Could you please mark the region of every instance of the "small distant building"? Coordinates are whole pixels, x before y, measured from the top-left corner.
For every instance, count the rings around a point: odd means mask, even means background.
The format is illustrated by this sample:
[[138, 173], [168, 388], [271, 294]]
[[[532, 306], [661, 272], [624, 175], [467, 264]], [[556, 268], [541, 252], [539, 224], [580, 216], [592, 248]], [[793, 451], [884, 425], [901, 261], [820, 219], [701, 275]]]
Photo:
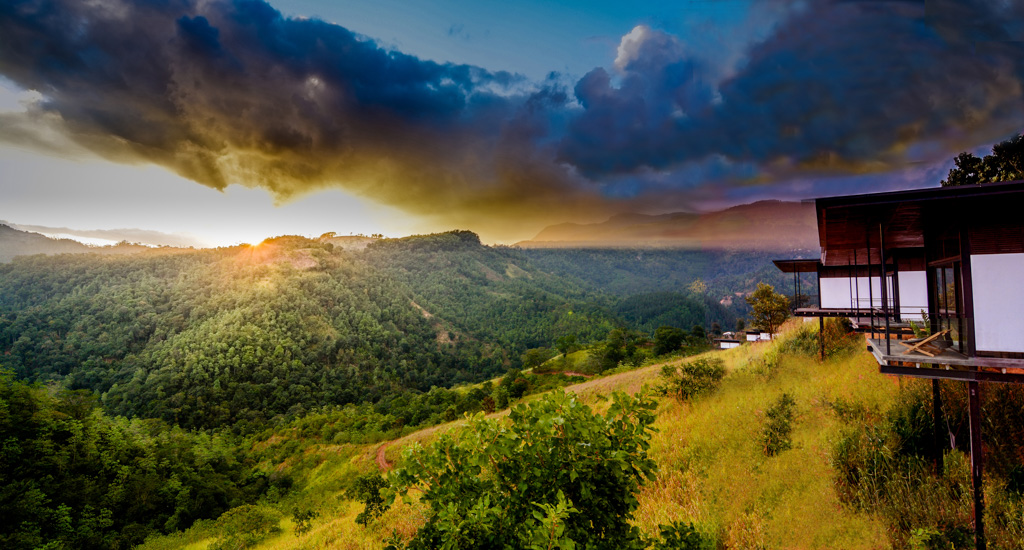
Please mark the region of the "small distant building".
[[758, 342], [760, 339], [761, 333], [758, 331], [746, 331], [745, 334], [747, 342]]
[[742, 345], [742, 341], [738, 339], [730, 338], [721, 338], [716, 341], [718, 345], [719, 349], [730, 349], [738, 347]]
[[772, 339], [772, 334], [769, 332], [760, 332], [758, 337], [759, 341], [771, 341]]

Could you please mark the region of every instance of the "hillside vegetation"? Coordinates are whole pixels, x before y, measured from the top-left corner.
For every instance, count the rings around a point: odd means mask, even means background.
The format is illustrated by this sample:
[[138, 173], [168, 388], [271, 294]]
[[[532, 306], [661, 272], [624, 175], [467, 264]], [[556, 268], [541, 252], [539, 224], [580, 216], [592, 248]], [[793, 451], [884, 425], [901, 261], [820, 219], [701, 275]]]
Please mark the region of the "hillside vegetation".
[[[944, 422], [957, 449], [947, 449], [940, 474], [934, 473], [929, 385], [879, 376], [874, 361], [838, 322], [828, 322], [827, 362], [818, 362], [816, 326], [793, 323], [780, 341], [706, 354], [715, 315], [735, 311], [709, 297], [754, 276], [701, 274], [684, 287], [617, 296], [593, 279], [539, 267], [537, 259], [518, 249], [483, 246], [472, 232], [369, 241], [347, 250], [326, 240], [281, 237], [256, 245], [210, 250], [151, 249], [129, 257], [90, 254], [22, 257], [0, 267], [0, 506], [0, 547], [128, 548], [148, 540], [149, 548], [336, 548], [435, 547], [472, 531], [478, 548], [494, 544], [571, 546], [601, 532], [591, 547], [680, 548], [963, 548], [970, 540], [970, 490], [962, 442], [967, 440], [963, 392], [959, 384], [943, 384]], [[1017, 548], [1024, 539], [1024, 394], [1014, 385], [985, 390], [988, 513], [992, 547]], [[446, 465], [452, 452], [468, 461], [458, 489], [424, 492], [431, 472], [416, 463]], [[580, 475], [579, 463], [610, 464], [607, 451], [628, 475], [617, 479], [614, 500], [588, 500], [608, 486], [609, 471], [595, 465]], [[391, 485], [408, 493], [376, 520], [364, 504], [387, 505]], [[614, 508], [601, 530], [572, 514]], [[535, 449], [563, 449], [552, 457], [515, 451], [540, 434]], [[533, 462], [568, 464], [547, 474], [525, 467], [495, 467]], [[683, 257], [667, 257], [648, 277], [665, 277]], [[576, 442], [569, 444], [562, 411], [573, 411]], [[521, 483], [495, 483], [496, 478], [526, 480], [532, 491], [510, 499]], [[402, 457], [415, 443], [428, 446], [417, 462]], [[631, 401], [612, 395], [616, 390], [635, 395], [646, 385], [656, 389]], [[739, 257], [735, 266], [757, 272], [757, 258]], [[569, 397], [545, 397], [546, 391], [572, 384]], [[394, 467], [410, 474], [398, 485], [399, 474], [370, 475]], [[465, 414], [478, 418], [466, 432]]]
[[[946, 471], [940, 478], [911, 466], [923, 456], [905, 434], [927, 431], [931, 419], [915, 415], [925, 383], [880, 375], [870, 354], [860, 351], [857, 337], [830, 348], [831, 357], [822, 364], [805, 343], [813, 341], [813, 328], [789, 326], [789, 335], [775, 343], [747, 346], [706, 356], [724, 360], [725, 374], [718, 388], [683, 401], [671, 395], [658, 395], [648, 455], [657, 469], [640, 487], [631, 524], [649, 536], [657, 535], [659, 527], [672, 523], [690, 525], [709, 548], [748, 549], [783, 548], [967, 548], [963, 533], [970, 528], [969, 487], [963, 450], [946, 451]], [[409, 435], [381, 446], [334, 445], [309, 431], [283, 431], [257, 448], [282, 450], [262, 466], [288, 473], [296, 480], [295, 490], [274, 502], [265, 499], [261, 513], [266, 529], [251, 540], [252, 547], [265, 549], [308, 548], [378, 549], [404, 546], [434, 513], [422, 500], [400, 501], [365, 527], [354, 522], [364, 507], [350, 490], [359, 478], [378, 469], [378, 455], [388, 464], [407, 465], [404, 450], [437, 442], [440, 434], [463, 434], [464, 420]], [[986, 481], [991, 548], [1019, 548], [1024, 521], [1012, 466], [995, 468]], [[602, 412], [608, 409], [613, 390], [634, 394], [646, 387], [663, 385], [664, 363], [567, 387], [580, 402]], [[145, 548], [211, 548], [231, 538], [230, 520], [203, 523], [180, 535], [152, 540]], [[766, 453], [766, 433], [778, 428], [770, 412], [785, 398], [793, 404], [782, 447]], [[848, 454], [851, 437], [881, 437], [885, 450], [864, 444], [862, 452], [885, 452], [873, 464], [891, 469], [881, 473]], [[988, 445], [1014, 448], [1021, 429], [1007, 424], [986, 431]], [[1004, 408], [1015, 400], [1001, 390], [988, 396], [985, 409]], [[915, 496], [911, 515], [883, 505], [887, 500]], [[953, 419], [963, 411], [951, 400], [946, 413]], [[872, 484], [873, 492], [858, 492], [857, 484]], [[675, 367], [694, 360], [678, 358], [668, 364]], [[943, 388], [955, 396], [957, 387]]]

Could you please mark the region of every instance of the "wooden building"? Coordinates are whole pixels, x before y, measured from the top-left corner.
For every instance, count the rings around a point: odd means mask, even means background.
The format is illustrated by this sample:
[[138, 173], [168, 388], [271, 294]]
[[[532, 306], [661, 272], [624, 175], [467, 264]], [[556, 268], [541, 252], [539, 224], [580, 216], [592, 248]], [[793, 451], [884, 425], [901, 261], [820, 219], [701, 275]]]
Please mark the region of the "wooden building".
[[[815, 260], [779, 260], [775, 264], [786, 273], [816, 273], [819, 289], [816, 306], [796, 309], [795, 315], [824, 318], [830, 316], [849, 317], [856, 327], [867, 334], [867, 345], [885, 374], [966, 381], [970, 400], [971, 456], [975, 495], [976, 547], [985, 548], [982, 519], [980, 406], [978, 382], [1024, 383], [1024, 182], [1017, 182], [822, 198], [815, 200], [821, 257]], [[908, 326], [911, 320], [926, 328], [930, 336], [908, 341]], [[938, 399], [938, 383], [933, 384], [933, 398]]]

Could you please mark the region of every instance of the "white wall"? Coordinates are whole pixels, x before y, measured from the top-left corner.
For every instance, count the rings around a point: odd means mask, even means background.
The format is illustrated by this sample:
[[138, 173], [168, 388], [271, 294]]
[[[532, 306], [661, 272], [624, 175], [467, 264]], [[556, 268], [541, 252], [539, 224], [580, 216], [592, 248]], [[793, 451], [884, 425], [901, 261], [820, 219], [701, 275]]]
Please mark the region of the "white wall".
[[976, 346], [979, 351], [1008, 352], [1024, 352], [1024, 254], [988, 254], [971, 256], [971, 268], [974, 302]]
[[[870, 279], [870, 287], [868, 277], [856, 277], [852, 285], [849, 277], [822, 277], [819, 282], [822, 308], [858, 308], [857, 293], [859, 288], [859, 307], [881, 307], [881, 297], [879, 280], [876, 276]], [[900, 308], [901, 316], [906, 319], [921, 319], [921, 310], [927, 310], [927, 296], [926, 275], [924, 271], [899, 272]], [[893, 287], [891, 278], [887, 279], [888, 291], [891, 295]]]
[[735, 348], [740, 346], [740, 343], [736, 342], [720, 342], [720, 348], [723, 349], [730, 349]]

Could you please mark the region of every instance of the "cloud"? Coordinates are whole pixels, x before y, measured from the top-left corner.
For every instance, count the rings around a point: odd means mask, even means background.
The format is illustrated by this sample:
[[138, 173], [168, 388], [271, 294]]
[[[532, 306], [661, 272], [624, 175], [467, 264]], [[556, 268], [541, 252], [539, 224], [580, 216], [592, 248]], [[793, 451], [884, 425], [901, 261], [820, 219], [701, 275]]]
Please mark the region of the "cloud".
[[734, 52], [703, 52], [684, 38], [642, 24], [623, 37], [611, 66], [592, 70], [566, 91], [555, 74], [548, 82], [529, 82], [520, 76], [463, 65], [430, 62], [382, 46], [341, 26], [314, 19], [288, 18], [261, 0], [190, 0], [138, 1], [27, 0], [0, 4], [0, 75], [42, 96], [21, 112], [0, 112], [0, 140], [47, 151], [85, 150], [117, 162], [157, 164], [217, 190], [234, 183], [267, 189], [283, 200], [334, 185], [430, 219], [501, 233], [529, 224], [588, 213], [593, 216], [629, 209], [662, 209], [752, 192], [747, 188], [832, 189], [837, 180], [856, 188], [858, 174], [884, 174], [920, 164], [944, 162], [957, 151], [1002, 139], [1024, 127], [1024, 52], [1019, 41], [1024, 18], [1021, 2], [873, 1], [757, 2], [749, 15], [772, 23], [737, 27], [759, 29]]
[[[535, 143], [522, 143], [536, 133], [523, 133], [523, 128], [546, 124], [538, 109], [559, 109], [566, 95], [543, 84], [528, 84], [519, 76], [462, 65], [440, 64], [386, 49], [340, 26], [313, 19], [288, 19], [264, 2], [254, 0], [218, 1], [173, 0], [164, 2], [37, 0], [0, 5], [0, 72], [23, 88], [40, 91], [44, 98], [24, 113], [6, 113], [22, 122], [5, 124], [0, 140], [40, 146], [53, 142], [45, 135], [54, 132], [95, 153], [115, 161], [157, 163], [202, 184], [221, 189], [233, 183], [269, 189], [282, 200], [323, 187], [337, 185], [379, 201], [422, 214], [441, 216], [452, 210], [493, 207], [515, 198], [513, 210], [529, 214], [570, 196], [593, 193], [552, 161], [553, 151]], [[29, 128], [40, 129], [36, 136], [26, 134]]]
[[935, 162], [960, 149], [1000, 139], [1024, 127], [1024, 47], [1013, 39], [1008, 21], [1019, 21], [1020, 3], [906, 2], [857, 2], [822, 1], [791, 9], [764, 40], [752, 44], [734, 71], [709, 66], [675, 37], [641, 26], [623, 38], [615, 64], [618, 76], [597, 68], [578, 82], [575, 91], [584, 111], [573, 121], [560, 149], [561, 158], [596, 180], [611, 174], [673, 170], [715, 155], [740, 164], [753, 162], [760, 166], [761, 179], [776, 180], [798, 175], [868, 173], [897, 169], [913, 162]]

